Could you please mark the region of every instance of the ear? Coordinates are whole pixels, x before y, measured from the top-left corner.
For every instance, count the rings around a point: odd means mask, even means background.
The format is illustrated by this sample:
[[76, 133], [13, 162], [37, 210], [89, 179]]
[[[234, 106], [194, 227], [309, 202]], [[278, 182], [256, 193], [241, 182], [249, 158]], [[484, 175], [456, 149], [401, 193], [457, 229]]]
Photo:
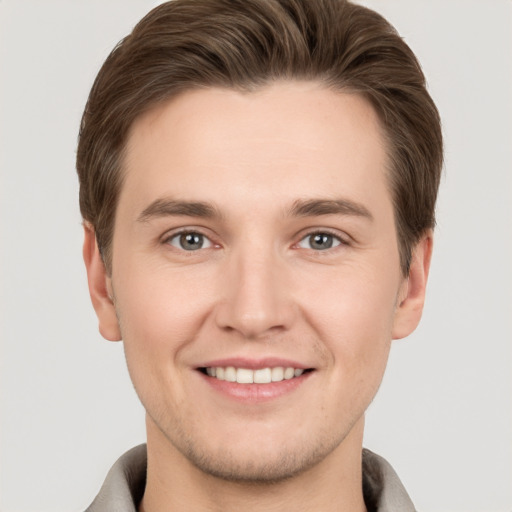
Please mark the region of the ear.
[[110, 341], [121, 341], [121, 334], [112, 296], [112, 291], [111, 280], [108, 276], [97, 243], [94, 228], [89, 224], [84, 222], [84, 233], [83, 256], [87, 272], [89, 290], [92, 303], [99, 321], [99, 330], [101, 335], [106, 339]]
[[415, 247], [412, 254], [411, 263], [408, 277], [404, 279], [400, 291], [393, 325], [392, 338], [397, 339], [404, 338], [413, 332], [416, 328], [421, 318], [425, 299], [426, 288], [431, 258], [433, 243], [433, 234], [430, 229], [420, 240]]

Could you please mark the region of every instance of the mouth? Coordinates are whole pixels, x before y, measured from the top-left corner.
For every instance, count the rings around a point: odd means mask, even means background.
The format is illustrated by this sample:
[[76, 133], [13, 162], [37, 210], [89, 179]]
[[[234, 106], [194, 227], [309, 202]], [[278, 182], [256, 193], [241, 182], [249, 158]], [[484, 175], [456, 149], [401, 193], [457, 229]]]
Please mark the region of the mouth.
[[304, 374], [314, 371], [311, 368], [307, 369], [281, 366], [269, 367], [254, 369], [230, 366], [212, 366], [197, 368], [200, 372], [209, 377], [220, 381], [224, 381], [241, 384], [270, 384], [298, 378]]

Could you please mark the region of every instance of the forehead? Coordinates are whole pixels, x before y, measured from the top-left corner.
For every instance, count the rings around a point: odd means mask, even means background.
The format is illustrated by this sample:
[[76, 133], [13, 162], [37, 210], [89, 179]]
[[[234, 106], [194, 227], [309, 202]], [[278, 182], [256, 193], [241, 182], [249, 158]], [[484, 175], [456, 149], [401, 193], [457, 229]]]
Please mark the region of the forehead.
[[128, 195], [142, 206], [157, 195], [169, 195], [187, 199], [200, 194], [202, 200], [227, 203], [235, 197], [245, 201], [272, 196], [275, 202], [290, 202], [306, 195], [353, 195], [352, 199], [372, 201], [371, 192], [386, 193], [386, 150], [377, 115], [371, 105], [359, 95], [330, 90], [315, 83], [281, 82], [250, 92], [212, 88], [189, 91], [153, 108], [135, 121], [129, 134], [124, 163], [125, 179], [121, 197]]

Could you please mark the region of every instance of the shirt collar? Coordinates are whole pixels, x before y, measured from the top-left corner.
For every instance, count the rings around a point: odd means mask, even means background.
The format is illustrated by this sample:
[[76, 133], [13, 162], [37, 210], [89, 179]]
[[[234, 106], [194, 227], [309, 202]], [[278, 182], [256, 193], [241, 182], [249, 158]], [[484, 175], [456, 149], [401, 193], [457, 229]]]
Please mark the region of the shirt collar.
[[[85, 512], [110, 512], [114, 510], [121, 510], [125, 512], [137, 512], [137, 505], [141, 501], [144, 491], [146, 479], [147, 456], [146, 445], [144, 444], [136, 447], [127, 452], [116, 462], [107, 475], [106, 479], [97, 496]], [[364, 448], [363, 451], [363, 493], [368, 512], [415, 512], [415, 508], [406, 491], [392, 467], [385, 459]]]

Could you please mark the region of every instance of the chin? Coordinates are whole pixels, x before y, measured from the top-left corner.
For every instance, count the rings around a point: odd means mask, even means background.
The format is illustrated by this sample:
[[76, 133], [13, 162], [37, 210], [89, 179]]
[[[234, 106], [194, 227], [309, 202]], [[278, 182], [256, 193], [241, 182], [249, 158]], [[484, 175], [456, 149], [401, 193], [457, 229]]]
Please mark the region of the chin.
[[295, 440], [295, 446], [282, 446], [277, 450], [269, 446], [263, 446], [257, 442], [245, 449], [238, 446], [234, 446], [211, 449], [206, 449], [193, 445], [186, 446], [182, 453], [195, 467], [205, 474], [227, 481], [246, 484], [268, 484], [282, 482], [307, 471], [318, 464], [334, 451], [341, 441], [337, 439], [322, 443], [317, 441], [313, 446]]

